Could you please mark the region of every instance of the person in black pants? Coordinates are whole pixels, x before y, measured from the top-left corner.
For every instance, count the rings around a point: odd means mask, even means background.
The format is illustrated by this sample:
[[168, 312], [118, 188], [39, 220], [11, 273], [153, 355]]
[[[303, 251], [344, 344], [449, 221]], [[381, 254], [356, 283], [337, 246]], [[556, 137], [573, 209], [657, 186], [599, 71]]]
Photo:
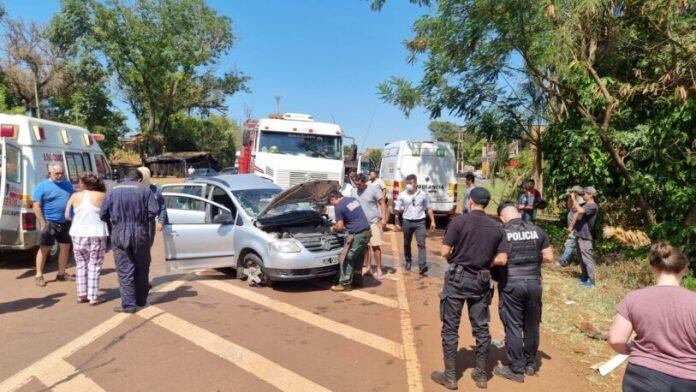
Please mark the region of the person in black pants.
[[491, 339], [489, 328], [490, 315], [489, 311], [492, 295], [490, 267], [495, 262], [501, 264], [507, 260], [506, 250], [508, 245], [505, 241], [501, 224], [487, 216], [484, 210], [490, 199], [490, 194], [485, 188], [473, 188], [467, 201], [468, 213], [458, 216], [447, 228], [443, 241], [441, 252], [451, 266], [446, 273], [442, 292], [440, 296], [440, 313], [442, 324], [441, 333], [445, 368], [444, 372], [432, 372], [431, 379], [449, 389], [457, 389], [456, 366], [459, 326], [464, 305], [466, 304], [472, 331], [476, 341], [475, 359], [475, 368], [472, 373], [472, 377], [479, 388], [487, 388], [487, 377], [486, 368], [489, 355]]
[[433, 211], [429, 204], [428, 195], [426, 191], [418, 189], [417, 182], [417, 177], [413, 174], [406, 176], [406, 190], [400, 193], [395, 203], [395, 209], [397, 213], [396, 220], [396, 226], [397, 230], [403, 230], [404, 248], [405, 268], [410, 271], [412, 263], [411, 248], [412, 239], [415, 233], [418, 250], [418, 258], [420, 274], [425, 275], [428, 270], [426, 258], [426, 237], [427, 233], [426, 224], [426, 213], [430, 220], [430, 229], [435, 230], [436, 226]]
[[539, 326], [541, 321], [542, 303], [541, 265], [543, 260], [551, 262], [553, 254], [548, 235], [540, 228], [530, 222], [524, 221], [513, 202], [500, 204], [499, 214], [505, 233], [505, 238], [509, 245], [507, 265], [497, 267], [494, 274], [498, 280], [500, 317], [504, 325], [508, 365], [494, 367], [493, 374], [517, 382], [524, 382], [525, 374], [531, 376], [537, 373], [536, 357], [539, 345]]

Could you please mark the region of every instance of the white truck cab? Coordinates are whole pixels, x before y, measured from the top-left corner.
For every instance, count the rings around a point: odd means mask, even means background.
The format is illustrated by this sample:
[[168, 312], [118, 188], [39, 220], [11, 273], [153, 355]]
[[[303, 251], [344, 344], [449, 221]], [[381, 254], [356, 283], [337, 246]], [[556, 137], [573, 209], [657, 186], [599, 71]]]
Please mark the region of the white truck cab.
[[308, 181], [328, 180], [343, 183], [344, 171], [343, 132], [338, 124], [315, 121], [311, 115], [299, 113], [286, 113], [284, 114], [273, 114], [258, 120], [246, 120], [243, 138], [243, 147], [238, 160], [240, 174], [255, 174], [269, 179], [282, 188], [286, 189]]
[[102, 135], [90, 133], [87, 129], [71, 125], [54, 122], [21, 115], [0, 114], [0, 191], [3, 195], [3, 202], [0, 206], [0, 249], [30, 249], [38, 245], [38, 227], [36, 218], [32, 210], [32, 194], [36, 185], [48, 177], [48, 166], [55, 161], [64, 164], [66, 177], [76, 186], [83, 172], [94, 172], [104, 179], [108, 186], [112, 185], [113, 174], [107, 158], [97, 143], [103, 139]]
[[387, 186], [387, 203], [390, 213], [393, 213], [394, 202], [401, 191], [405, 190], [405, 180], [408, 175], [413, 174], [417, 176], [417, 187], [428, 194], [430, 203], [435, 215], [444, 216], [451, 216], [456, 213], [458, 184], [455, 171], [456, 164], [454, 151], [450, 143], [431, 141], [398, 141], [386, 145], [383, 150], [380, 168], [380, 176]]

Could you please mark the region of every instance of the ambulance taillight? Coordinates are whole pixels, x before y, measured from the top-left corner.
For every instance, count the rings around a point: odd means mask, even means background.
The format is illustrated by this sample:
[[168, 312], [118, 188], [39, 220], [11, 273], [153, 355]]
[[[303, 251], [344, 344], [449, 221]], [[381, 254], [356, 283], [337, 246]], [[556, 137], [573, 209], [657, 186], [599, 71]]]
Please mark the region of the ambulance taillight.
[[22, 230], [27, 231], [32, 231], [36, 230], [36, 217], [34, 213], [29, 212], [25, 212], [21, 214], [21, 216]]
[[398, 181], [394, 181], [393, 184], [392, 195], [392, 199], [395, 203], [398, 198], [400, 191], [400, 182]]

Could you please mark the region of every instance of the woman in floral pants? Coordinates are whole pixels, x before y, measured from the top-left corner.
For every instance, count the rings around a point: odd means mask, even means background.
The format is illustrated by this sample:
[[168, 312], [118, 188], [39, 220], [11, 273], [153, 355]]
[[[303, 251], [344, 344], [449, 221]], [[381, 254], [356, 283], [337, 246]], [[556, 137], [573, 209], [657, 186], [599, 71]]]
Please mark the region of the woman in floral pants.
[[104, 301], [98, 297], [99, 289], [99, 280], [107, 248], [108, 228], [105, 222], [100, 219], [100, 211], [105, 195], [106, 188], [103, 180], [94, 174], [85, 172], [80, 179], [80, 192], [74, 193], [69, 200], [66, 210], [66, 219], [72, 220], [70, 231], [73, 243], [73, 250], [77, 266], [76, 273], [78, 304], [88, 302], [92, 305], [96, 305]]

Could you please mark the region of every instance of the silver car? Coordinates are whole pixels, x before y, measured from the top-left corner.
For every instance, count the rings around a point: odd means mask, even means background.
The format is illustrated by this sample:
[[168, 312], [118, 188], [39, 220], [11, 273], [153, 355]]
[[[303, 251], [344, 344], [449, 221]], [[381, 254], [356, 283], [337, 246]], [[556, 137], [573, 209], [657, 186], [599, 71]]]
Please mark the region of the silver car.
[[330, 233], [330, 220], [327, 214], [328, 195], [331, 190], [338, 189], [339, 183], [331, 181], [312, 181], [284, 190], [266, 179], [250, 174], [238, 175], [221, 175], [191, 179], [181, 184], [169, 184], [162, 187], [169, 219], [164, 229], [165, 257], [168, 271], [222, 267], [234, 267], [238, 277], [247, 279], [252, 283], [270, 285], [275, 281], [299, 280], [336, 275], [339, 267], [339, 258], [344, 242], [344, 235]]

